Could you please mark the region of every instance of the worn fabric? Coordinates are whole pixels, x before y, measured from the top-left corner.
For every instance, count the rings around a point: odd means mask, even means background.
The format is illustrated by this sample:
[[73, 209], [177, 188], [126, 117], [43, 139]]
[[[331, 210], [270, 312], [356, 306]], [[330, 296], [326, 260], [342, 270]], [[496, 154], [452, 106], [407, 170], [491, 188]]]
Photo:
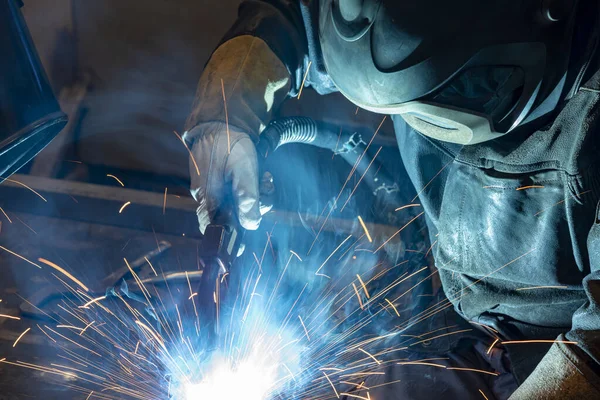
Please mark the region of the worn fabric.
[[[200, 79], [191, 113], [186, 123], [185, 130], [189, 132], [192, 128], [201, 123], [212, 122], [226, 122], [256, 139], [259, 133], [270, 120], [276, 107], [280, 105], [290, 89], [290, 79], [287, 69], [262, 39], [248, 35], [241, 35], [221, 45], [212, 55], [204, 70]], [[195, 137], [188, 133], [187, 138], [192, 141]]]
[[[233, 126], [227, 127], [225, 123], [219, 122], [210, 122], [198, 125], [189, 132], [191, 137], [195, 137], [190, 159], [191, 194], [198, 203], [197, 214], [200, 230], [203, 234], [207, 226], [214, 221], [216, 211], [235, 212], [242, 228], [256, 230], [261, 220], [260, 204], [258, 160], [254, 144], [249, 135]], [[232, 204], [223, 204], [228, 200]]]
[[[575, 87], [572, 98], [544, 124], [529, 124], [496, 141], [463, 147], [428, 138], [412, 129], [399, 116], [393, 118], [402, 159], [419, 195], [419, 201], [426, 213], [435, 259], [448, 299], [465, 319], [494, 326], [503, 339], [554, 339], [560, 334], [576, 342], [576, 350], [567, 358], [574, 367], [556, 375], [555, 392], [576, 399], [595, 394], [589, 387], [598, 374], [600, 357], [600, 278], [598, 252], [596, 206], [600, 197], [600, 143], [598, 105], [600, 90], [597, 77], [590, 79], [597, 68], [597, 63], [586, 77], [584, 88]], [[315, 2], [306, 7], [297, 1], [271, 0], [250, 0], [242, 4], [238, 21], [225, 37], [229, 39], [242, 35], [259, 36], [285, 65], [291, 79], [290, 93], [294, 93], [311, 61], [317, 73], [313, 79], [309, 68], [307, 83], [325, 92], [332, 89], [322, 70], [321, 60], [308, 60], [310, 55], [318, 57], [319, 43], [306, 43], [318, 39], [311, 17]], [[556, 347], [544, 358], [548, 347], [513, 344], [505, 346], [512, 360], [519, 360], [517, 376], [524, 386], [521, 398], [534, 399], [546, 381], [540, 381], [540, 374], [555, 370], [561, 358], [556, 356]], [[588, 386], [581, 384], [580, 366], [590, 364], [589, 374], [583, 374]], [[541, 359], [536, 372], [526, 379]], [[398, 398], [407, 398], [399, 391]]]
[[[258, 161], [253, 141], [257, 140], [259, 134], [272, 117], [274, 110], [282, 101], [289, 91], [290, 83], [289, 74], [284, 66], [261, 38], [245, 35], [227, 41], [215, 51], [202, 73], [191, 114], [186, 123], [186, 130], [182, 138], [192, 146], [189, 166], [191, 181], [191, 194], [198, 203], [197, 213], [200, 230], [203, 234], [207, 226], [214, 221], [216, 210], [223, 209], [234, 212], [242, 227], [255, 230], [260, 222], [261, 216], [268, 208], [263, 206], [261, 210]], [[233, 198], [233, 204], [222, 204], [229, 197]]]
[[386, 374], [367, 376], [362, 389], [345, 383], [339, 388], [341, 393], [348, 393], [352, 396], [340, 396], [344, 400], [351, 400], [357, 398], [367, 398], [367, 392], [371, 399], [409, 399], [413, 400], [446, 399], [483, 400], [482, 392], [489, 400], [507, 400], [518, 386], [508, 367], [507, 353], [501, 348], [494, 348], [488, 353], [489, 344], [473, 339], [466, 339], [460, 341], [451, 351], [442, 353], [421, 353], [415, 350], [407, 354], [400, 352], [400, 357], [380, 367], [376, 371], [382, 371]]
[[[585, 363], [581, 363], [580, 358], [574, 351], [571, 345], [560, 342], [553, 345], [529, 378], [511, 395], [510, 400], [558, 400], [567, 399], [594, 400], [600, 398], [600, 380], [595, 372]], [[559, 340], [564, 340], [564, 337], [559, 337]]]

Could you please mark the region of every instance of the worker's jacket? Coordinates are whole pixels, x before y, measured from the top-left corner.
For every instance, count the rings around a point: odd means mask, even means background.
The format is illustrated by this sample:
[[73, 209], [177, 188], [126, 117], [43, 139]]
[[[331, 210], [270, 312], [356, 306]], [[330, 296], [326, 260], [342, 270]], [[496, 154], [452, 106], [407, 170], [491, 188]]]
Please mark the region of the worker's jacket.
[[[462, 147], [430, 139], [413, 130], [399, 117], [393, 117], [401, 156], [425, 210], [436, 262], [446, 295], [460, 315], [466, 319], [486, 325], [497, 331], [503, 340], [559, 340], [512, 398], [560, 399], [571, 398], [600, 398], [600, 217], [597, 205], [600, 195], [600, 111], [598, 104], [600, 93], [600, 74], [592, 71], [576, 94], [541, 127], [519, 129], [495, 141]], [[318, 5], [300, 6], [297, 0], [250, 0], [241, 4], [238, 19], [210, 60], [202, 76], [193, 110], [187, 124], [188, 129], [200, 123], [224, 119], [221, 78], [228, 96], [229, 122], [256, 136], [271, 117], [272, 111], [286, 96], [296, 94], [303, 80], [322, 94], [336, 91], [322, 62], [316, 16]], [[532, 345], [526, 357], [515, 355], [515, 364], [537, 364], [548, 350]]]

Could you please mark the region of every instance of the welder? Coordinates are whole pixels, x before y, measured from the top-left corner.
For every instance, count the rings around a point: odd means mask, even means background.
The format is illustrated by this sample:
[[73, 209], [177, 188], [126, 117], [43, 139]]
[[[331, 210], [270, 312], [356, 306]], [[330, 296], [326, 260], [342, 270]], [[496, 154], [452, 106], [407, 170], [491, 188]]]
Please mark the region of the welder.
[[[455, 307], [438, 326], [471, 322], [479, 331], [432, 340], [428, 350], [414, 347], [416, 352], [440, 355], [437, 362], [449, 368], [414, 369], [395, 365], [386, 369], [387, 384], [369, 393], [376, 399], [430, 399], [437, 395], [449, 399], [591, 399], [600, 398], [600, 211], [599, 107], [600, 83], [598, 36], [600, 6], [598, 0], [525, 0], [521, 1], [441, 0], [400, 1], [394, 0], [246, 0], [240, 6], [238, 19], [213, 53], [202, 74], [186, 129], [202, 174], [192, 173], [191, 193], [199, 203], [198, 218], [202, 232], [211, 221], [228, 190], [232, 192], [241, 226], [255, 230], [261, 221], [258, 167], [255, 144], [284, 98], [296, 95], [303, 83], [322, 94], [338, 91], [361, 108], [392, 116], [401, 156], [425, 211], [435, 259], [446, 295]], [[492, 347], [485, 332], [495, 331], [500, 343]], [[489, 375], [450, 367], [495, 371]], [[533, 339], [537, 344], [500, 344]]]

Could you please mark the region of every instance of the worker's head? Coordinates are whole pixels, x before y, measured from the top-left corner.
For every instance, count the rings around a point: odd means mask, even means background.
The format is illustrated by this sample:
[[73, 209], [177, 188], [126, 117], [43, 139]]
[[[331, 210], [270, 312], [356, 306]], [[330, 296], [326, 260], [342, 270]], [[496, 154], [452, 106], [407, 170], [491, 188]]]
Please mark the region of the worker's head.
[[515, 1], [493, 0], [430, 0], [410, 1], [388, 0], [331, 0], [322, 6], [320, 25], [324, 59], [329, 73], [341, 92], [358, 105], [373, 111], [401, 115], [409, 125], [425, 135], [441, 140], [463, 144], [473, 144], [497, 138], [534, 119], [553, 111], [564, 97], [568, 81], [566, 74], [569, 67], [578, 0], [531, 0]]

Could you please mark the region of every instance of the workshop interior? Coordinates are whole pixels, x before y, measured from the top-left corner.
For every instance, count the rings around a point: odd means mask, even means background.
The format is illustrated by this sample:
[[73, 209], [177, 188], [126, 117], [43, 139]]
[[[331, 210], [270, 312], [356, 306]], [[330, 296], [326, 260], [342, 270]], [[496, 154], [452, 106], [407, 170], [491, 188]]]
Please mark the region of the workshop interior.
[[[395, 399], [589, 399], [583, 393], [600, 393], [595, 325], [589, 319], [570, 332], [572, 315], [593, 314], [598, 221], [597, 134], [564, 139], [567, 127], [579, 124], [594, 132], [597, 88], [596, 31], [585, 33], [577, 4], [597, 17], [597, 1], [525, 1], [520, 13], [536, 12], [531, 26], [516, 21], [507, 41], [524, 41], [514, 48], [497, 39], [500, 23], [473, 23], [484, 51], [471, 53], [466, 43], [452, 44], [447, 29], [462, 40], [453, 18], [491, 18], [492, 11], [466, 0], [454, 11], [446, 5], [420, 28], [407, 16], [426, 5], [396, 9], [386, 0], [271, 1], [211, 0], [0, 0], [0, 399], [164, 400]], [[246, 35], [257, 35], [247, 52], [270, 60], [268, 90], [258, 97], [269, 118], [260, 120], [260, 133], [245, 132], [239, 107], [255, 108], [246, 92], [260, 84], [243, 78], [231, 86], [226, 78], [231, 65], [252, 66], [253, 56], [232, 58]], [[241, 217], [246, 185], [258, 177], [261, 225]], [[549, 266], [553, 259], [575, 269], [554, 274], [532, 270], [535, 265]], [[538, 377], [560, 372], [567, 385], [553, 388]], [[218, 205], [202, 197], [225, 179]], [[224, 119], [217, 124], [196, 112], [218, 108]], [[308, 46], [300, 62], [290, 44], [278, 45], [283, 39]], [[574, 364], [546, 360], [560, 348]], [[366, 102], [356, 98], [365, 87], [360, 73], [369, 74]], [[280, 105], [273, 105], [277, 90], [289, 90]], [[542, 231], [558, 237], [530, 239], [529, 233]], [[519, 311], [527, 302], [541, 318]], [[484, 107], [469, 108], [490, 91]], [[498, 14], [512, 22], [511, 6]], [[369, 55], [354, 53], [369, 41]], [[506, 231], [500, 245], [489, 241]], [[404, 78], [409, 89], [393, 89]], [[587, 43], [578, 51], [567, 42]], [[401, 61], [394, 58], [403, 51], [411, 54]], [[276, 70], [290, 76], [278, 82]], [[407, 31], [395, 29], [399, 17]], [[201, 222], [208, 207], [211, 221]], [[218, 159], [218, 144], [227, 154]], [[468, 101], [455, 101], [467, 91]], [[436, 46], [445, 50], [425, 55]]]
[[[176, 4], [159, 0], [141, 2], [2, 1], [2, 91], [2, 146], [3, 182], [0, 186], [2, 280], [0, 314], [16, 318], [1, 318], [0, 397], [4, 399], [42, 398], [169, 399], [171, 380], [177, 377], [171, 360], [161, 365], [155, 360], [135, 371], [148, 331], [134, 339], [135, 321], [141, 321], [154, 330], [150, 315], [112, 315], [129, 326], [112, 337], [91, 338], [103, 351], [92, 350], [79, 334], [95, 317], [85, 317], [80, 307], [112, 290], [143, 312], [145, 296], [160, 290], [164, 340], [191, 321], [190, 336], [205, 335], [203, 318], [196, 328], [195, 300], [213, 303], [213, 293], [187, 298], [196, 293], [204, 268], [202, 258], [218, 257], [221, 237], [207, 238], [200, 234], [195, 212], [197, 206], [189, 191], [189, 150], [180, 138], [204, 64], [234, 18], [240, 1], [181, 1]], [[287, 262], [293, 264], [281, 284], [295, 288], [272, 293], [284, 313], [303, 288], [314, 300], [325, 294], [324, 280], [311, 282], [311, 276], [344, 239], [347, 243], [331, 257], [331, 272], [342, 263], [356, 263], [344, 279], [352, 282], [363, 257], [373, 269], [379, 257], [359, 250], [365, 240], [362, 222], [380, 244], [395, 232], [401, 222], [392, 209], [400, 205], [376, 194], [378, 168], [381, 180], [393, 173], [400, 180], [390, 181], [390, 197], [411, 199], [416, 193], [405, 176], [390, 121], [358, 108], [337, 94], [321, 98], [308, 87], [301, 96], [285, 101], [280, 117], [304, 116], [335, 127], [332, 149], [290, 143], [269, 155], [266, 167], [273, 175], [275, 190], [274, 208], [265, 215], [260, 230], [246, 233], [243, 271], [230, 271], [235, 284], [255, 284], [258, 264], [265, 270], [266, 291], [272, 289]], [[374, 166], [363, 162], [361, 172], [349, 175], [354, 165], [334, 149], [341, 128], [368, 149], [366, 161], [378, 153]], [[422, 257], [427, 250], [424, 232], [417, 232], [421, 239], [406, 245], [395, 239], [389, 258], [401, 262], [407, 249]], [[197, 357], [187, 374], [197, 380], [206, 344], [197, 344], [199, 349], [185, 349], [183, 356]], [[79, 359], [100, 353], [99, 370], [85, 372]], [[312, 264], [311, 270], [299, 271], [300, 259], [289, 260], [290, 250]], [[328, 214], [337, 195], [347, 204], [345, 211]], [[263, 316], [263, 323], [282, 324], [286, 315]], [[368, 166], [370, 184], [358, 184]], [[290, 324], [304, 332], [295, 314]], [[123, 294], [122, 284], [132, 292], [132, 299]], [[123, 312], [117, 299], [111, 307]], [[16, 339], [29, 327], [28, 331], [13, 348]], [[280, 383], [270, 394], [286, 388]], [[364, 153], [354, 152], [354, 161]], [[308, 147], [300, 155], [296, 148]], [[49, 267], [42, 259], [58, 267]]]

